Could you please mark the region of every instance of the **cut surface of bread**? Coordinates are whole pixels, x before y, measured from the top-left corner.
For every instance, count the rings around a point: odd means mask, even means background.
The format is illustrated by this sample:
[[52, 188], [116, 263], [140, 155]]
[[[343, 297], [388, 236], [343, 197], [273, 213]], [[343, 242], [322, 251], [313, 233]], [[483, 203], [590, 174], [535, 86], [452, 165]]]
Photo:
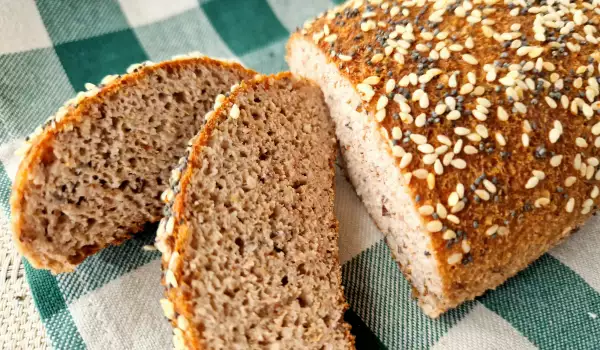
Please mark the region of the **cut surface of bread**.
[[333, 211], [334, 187], [334, 162], [336, 151], [334, 128], [321, 91], [314, 83], [294, 77], [287, 72], [274, 76], [262, 76], [243, 82], [211, 113], [201, 133], [191, 141], [189, 154], [173, 172], [173, 178], [178, 179], [166, 193], [175, 199], [167, 205], [168, 216], [159, 224], [156, 245], [162, 253], [167, 297], [161, 301], [165, 314], [174, 324], [174, 341], [176, 348], [207, 349], [347, 349], [353, 347], [353, 339], [343, 318], [345, 308], [337, 246], [338, 224]]
[[[580, 2], [569, 2], [570, 8], [557, 3], [543, 5], [491, 2], [474, 6], [469, 2], [416, 1], [405, 7], [386, 2], [350, 1], [305, 24], [288, 42], [288, 62], [293, 72], [316, 81], [324, 91], [351, 181], [385, 238], [404, 275], [410, 280], [420, 305], [432, 318], [503, 283], [566, 237], [596, 211], [599, 198], [600, 163], [600, 91], [597, 73], [600, 55], [595, 27], [600, 23], [600, 16]], [[561, 28], [542, 30], [544, 16], [554, 17]]]
[[131, 67], [127, 75], [107, 77], [99, 87], [89, 85], [89, 90], [69, 102], [28, 140], [28, 149], [17, 173], [11, 200], [14, 240], [19, 250], [34, 267], [48, 269], [55, 273], [71, 271], [86, 257], [109, 245], [121, 242], [142, 229], [145, 223], [157, 221], [163, 216], [163, 203], [160, 196], [169, 179], [170, 169], [185, 152], [186, 142], [204, 125], [204, 115], [212, 109], [215, 97], [243, 79], [252, 77], [255, 73], [238, 64], [189, 56], [157, 64], [147, 63]]

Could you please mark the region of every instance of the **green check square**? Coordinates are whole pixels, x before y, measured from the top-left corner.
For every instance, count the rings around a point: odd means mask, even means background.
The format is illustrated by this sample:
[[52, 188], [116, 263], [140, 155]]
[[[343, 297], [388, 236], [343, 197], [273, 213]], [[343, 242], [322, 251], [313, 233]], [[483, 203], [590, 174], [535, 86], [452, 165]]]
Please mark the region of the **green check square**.
[[83, 90], [85, 82], [92, 82], [96, 84], [105, 76], [109, 74], [123, 74], [130, 64], [141, 62], [147, 59], [147, 55], [139, 43], [132, 30], [128, 29], [120, 31], [86, 39], [57, 45], [55, 49], [73, 87], [77, 90]]
[[289, 34], [279, 21], [266, 0], [212, 0], [201, 5], [207, 16], [216, 30], [232, 51], [239, 56], [267, 45], [280, 39], [288, 36]]
[[5, 143], [24, 136], [30, 133], [47, 118], [54, 113], [68, 99], [74, 96], [74, 91], [71, 86], [59, 59], [52, 48], [44, 48], [30, 51], [0, 55], [0, 143]]
[[52, 41], [55, 44], [84, 39], [128, 28], [127, 20], [121, 10], [120, 6], [116, 0], [104, 1], [60, 0], [36, 0], [37, 7]]
[[280, 40], [272, 43], [255, 51], [253, 51], [242, 56], [240, 58], [244, 65], [257, 71], [264, 74], [271, 74], [288, 70], [288, 66], [284, 59], [286, 50], [285, 46], [287, 42], [287, 38]]

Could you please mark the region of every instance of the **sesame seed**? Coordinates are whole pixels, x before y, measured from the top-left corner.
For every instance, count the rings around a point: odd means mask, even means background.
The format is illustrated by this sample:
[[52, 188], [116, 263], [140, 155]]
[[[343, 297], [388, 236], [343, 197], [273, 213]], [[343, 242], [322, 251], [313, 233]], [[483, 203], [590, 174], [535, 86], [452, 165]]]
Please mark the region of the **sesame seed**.
[[385, 119], [386, 115], [386, 111], [385, 109], [381, 109], [377, 111], [375, 115], [375, 118], [377, 122], [381, 122]]
[[398, 140], [402, 139], [403, 134], [401, 128], [396, 126], [392, 128], [392, 136], [394, 140]]
[[491, 193], [496, 193], [497, 191], [497, 189], [495, 185], [490, 181], [486, 179], [484, 179], [483, 184], [486, 189]]
[[434, 213], [434, 208], [430, 205], [426, 205], [419, 207], [418, 211], [419, 213], [420, 214], [424, 216], [429, 216]]
[[488, 228], [485, 233], [487, 236], [491, 236], [495, 234], [498, 230], [499, 226], [495, 224]]
[[452, 192], [449, 196], [447, 202], [450, 207], [452, 207], [458, 203], [460, 199], [457, 193], [456, 192]]
[[388, 103], [388, 99], [385, 95], [381, 95], [379, 99], [378, 100], [376, 107], [377, 110], [380, 110], [386, 107]]
[[388, 94], [392, 92], [396, 86], [395, 80], [394, 79], [390, 79], [386, 82], [385, 89], [386, 93], [388, 93]]
[[550, 199], [545, 197], [541, 197], [537, 199], [536, 199], [534, 203], [534, 205], [536, 208], [540, 208], [545, 206], [549, 204], [550, 203]]
[[428, 187], [431, 191], [432, 190], [435, 188], [435, 174], [433, 173], [429, 173], [427, 177], [427, 181]]
[[595, 185], [592, 190], [590, 194], [590, 197], [593, 199], [597, 198], [600, 193], [600, 190], [598, 186], [596, 185]]
[[462, 159], [456, 158], [452, 160], [451, 163], [452, 166], [457, 169], [465, 169], [467, 164], [465, 163], [467, 162]]
[[371, 59], [372, 64], [373, 63], [377, 63], [382, 61], [384, 57], [384, 55], [380, 53], [376, 53], [378, 54], [373, 55]]
[[447, 114], [446, 119], [451, 120], [456, 120], [460, 119], [461, 115], [461, 113], [457, 110], [453, 110]]
[[463, 255], [462, 253], [454, 253], [448, 257], [447, 261], [449, 265], [454, 265], [459, 263], [462, 261]]
[[233, 119], [237, 119], [240, 115], [240, 110], [237, 104], [233, 104], [229, 113], [229, 116]]
[[167, 270], [165, 274], [165, 281], [168, 287], [169, 285], [175, 288], [179, 287], [178, 286], [178, 283], [174, 274], [171, 270]]
[[175, 221], [173, 216], [170, 216], [167, 221], [165, 227], [165, 233], [168, 237], [169, 236], [173, 234]]
[[421, 168], [413, 171], [413, 176], [414, 176], [419, 179], [426, 179], [429, 173], [428, 172], [426, 169]]
[[570, 176], [566, 178], [564, 183], [565, 185], [565, 187], [571, 187], [576, 181], [578, 179], [574, 176]]
[[560, 137], [561, 136], [561, 132], [555, 128], [553, 128], [549, 133], [549, 139], [552, 144], [556, 143]]
[[447, 220], [455, 224], [460, 224], [460, 219], [456, 216], [452, 214], [448, 214], [450, 215], [447, 215]]
[[405, 153], [402, 157], [399, 166], [402, 169], [406, 168], [411, 162], [413, 158], [413, 157], [412, 153]]
[[332, 34], [327, 36], [322, 40], [328, 43], [332, 43], [333, 42], [337, 39], [338, 35], [336, 34]]
[[455, 231], [451, 230], [447, 230], [443, 233], [442, 238], [445, 240], [451, 240], [456, 238], [456, 234]]
[[566, 212], [571, 213], [573, 212], [575, 204], [575, 200], [572, 196], [567, 202], [566, 206], [565, 207]]
[[500, 133], [496, 133], [495, 136], [496, 141], [497, 141], [500, 146], [505, 146], [506, 144], [506, 140], [504, 136]]
[[173, 319], [175, 316], [175, 312], [173, 303], [170, 300], [163, 298], [159, 300], [164, 314], [168, 319]]
[[458, 154], [462, 151], [463, 141], [462, 139], [459, 139], [455, 144], [453, 148], [453, 150], [454, 154]]
[[479, 189], [475, 191], [475, 194], [481, 199], [485, 201], [487, 201], [490, 199], [490, 195], [487, 191], [482, 189]]
[[463, 184], [462, 183], [458, 183], [456, 187], [456, 193], [458, 194], [459, 198], [463, 198], [464, 196], [465, 188]]
[[557, 108], [557, 104], [553, 99], [548, 96], [545, 96], [545, 100], [549, 107], [553, 109]]
[[485, 139], [486, 138], [489, 136], [487, 127], [484, 127], [486, 126], [482, 124], [478, 124], [477, 126], [476, 124], [475, 130], [481, 137]]
[[563, 157], [562, 155], [555, 155], [550, 159], [550, 163], [552, 167], [557, 167], [561, 164]]
[[469, 155], [477, 154], [478, 152], [477, 148], [471, 145], [468, 145], [464, 147], [464, 152]]
[[406, 152], [405, 151], [401, 146], [397, 145], [396, 145], [392, 147], [392, 155], [399, 158], [404, 156]]
[[467, 240], [463, 240], [461, 244], [461, 247], [464, 253], [469, 253], [471, 249], [471, 247], [468, 241]]
[[421, 152], [426, 154], [433, 153], [434, 151], [434, 147], [430, 144], [426, 144], [428, 143], [424, 144], [418, 145], [417, 149]]
[[455, 134], [460, 136], [464, 136], [469, 134], [470, 132], [471, 131], [467, 128], [463, 127], [455, 127], [454, 130]]
[[443, 165], [446, 166], [450, 165], [451, 162], [454, 156], [454, 154], [453, 152], [449, 152], [444, 155], [442, 162]]
[[532, 174], [540, 180], [544, 180], [545, 178], [545, 173], [542, 171], [538, 170], [534, 170], [533, 169]]
[[375, 85], [379, 83], [380, 82], [380, 78], [377, 76], [371, 76], [365, 79], [364, 79], [362, 83], [364, 84], [371, 85]]
[[499, 106], [497, 109], [497, 115], [499, 120], [503, 121], [507, 121], [509, 117], [506, 111], [503, 107]]
[[441, 143], [445, 145], [450, 146], [452, 145], [452, 142], [447, 136], [443, 135], [438, 135], [437, 138], [437, 140]]
[[347, 62], [352, 60], [352, 56], [348, 55], [340, 54], [338, 54], [338, 58], [343, 61]]
[[445, 207], [441, 203], [437, 203], [436, 208], [436, 212], [437, 214], [441, 219], [445, 219], [447, 216], [447, 211]]
[[588, 147], [588, 143], [587, 142], [584, 138], [578, 137], [577, 137], [575, 141], [576, 146], [582, 148], [586, 148]]
[[424, 109], [428, 107], [429, 105], [429, 100], [428, 95], [427, 93], [423, 93], [419, 100], [419, 106]]
[[573, 166], [575, 170], [580, 170], [582, 163], [582, 159], [581, 154], [578, 153], [575, 157], [573, 162]]
[[438, 232], [442, 230], [443, 226], [442, 222], [438, 220], [434, 220], [427, 223], [426, 226], [427, 231], [432, 232]]
[[464, 54], [463, 53], [462, 58], [466, 63], [473, 65], [477, 65], [479, 63], [477, 59], [473, 56], [469, 54]]
[[465, 202], [464, 201], [460, 201], [454, 205], [451, 209], [452, 214], [453, 213], [457, 213], [463, 210], [465, 206]]
[[413, 133], [413, 134], [410, 135], [410, 140], [412, 140], [415, 144], [419, 145], [427, 143], [427, 137], [426, 137], [422, 135]]
[[524, 187], [527, 189], [531, 189], [535, 187], [536, 187], [539, 182], [539, 178], [538, 178], [534, 176], [530, 178], [529, 179]]

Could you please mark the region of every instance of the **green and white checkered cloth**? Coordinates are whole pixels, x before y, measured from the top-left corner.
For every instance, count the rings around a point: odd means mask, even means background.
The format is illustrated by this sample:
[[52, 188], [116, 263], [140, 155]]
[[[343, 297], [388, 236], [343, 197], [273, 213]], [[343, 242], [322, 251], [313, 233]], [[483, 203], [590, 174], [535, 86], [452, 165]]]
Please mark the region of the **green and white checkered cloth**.
[[[118, 1], [50, 0], [0, 0], [0, 217], [5, 224], [9, 215], [10, 186], [20, 159], [13, 155], [24, 137], [88, 82], [98, 82], [104, 75], [124, 72], [129, 64], [146, 60], [159, 61], [180, 53], [198, 51], [211, 56], [237, 58], [248, 66], [265, 73], [285, 70], [284, 51], [289, 33], [306, 19], [335, 4], [327, 0], [123, 0]], [[572, 238], [499, 288], [434, 320], [427, 318], [412, 299], [410, 288], [393, 261], [380, 233], [371, 221], [349, 184], [341, 177], [337, 178], [336, 211], [341, 224], [340, 251], [346, 295], [351, 307], [346, 317], [353, 326], [359, 348], [418, 349], [600, 349], [600, 257], [600, 221], [593, 220]], [[74, 273], [55, 276], [26, 265], [27, 275], [36, 304], [53, 346], [58, 349], [170, 349], [171, 330], [163, 316], [158, 301], [161, 297], [159, 253], [141, 249], [153, 241], [153, 232], [146, 232], [118, 247], [111, 247], [84, 262]]]

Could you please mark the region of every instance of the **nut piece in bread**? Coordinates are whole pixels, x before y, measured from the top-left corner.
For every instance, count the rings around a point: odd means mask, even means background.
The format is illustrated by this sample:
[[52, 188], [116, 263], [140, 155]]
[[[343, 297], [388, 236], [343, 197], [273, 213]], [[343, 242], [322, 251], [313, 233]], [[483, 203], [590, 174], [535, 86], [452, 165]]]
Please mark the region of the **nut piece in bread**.
[[80, 94], [65, 105], [27, 140], [25, 156], [20, 165], [13, 187], [11, 202], [14, 240], [19, 250], [34, 267], [48, 269], [55, 273], [72, 271], [84, 258], [109, 245], [117, 244], [142, 229], [145, 223], [161, 220], [163, 204], [159, 195], [169, 181], [170, 169], [184, 153], [187, 141], [204, 125], [204, 115], [212, 108], [215, 96], [226, 91], [234, 84], [255, 74], [238, 64], [192, 55], [157, 64], [147, 63], [131, 66], [127, 75], [106, 77], [99, 86], [87, 85], [88, 91]]
[[384, 233], [391, 252], [410, 281], [426, 314], [434, 317], [503, 283], [562, 240], [594, 213], [598, 204], [600, 169], [599, 34], [600, 10], [597, 4], [577, 1], [534, 2], [500, 1], [357, 1], [350, 1], [307, 23], [290, 38], [287, 59], [292, 71], [317, 81], [323, 90], [332, 115], [350, 178], [375, 222]]
[[207, 118], [208, 122], [199, 135], [191, 141], [189, 153], [172, 172], [175, 180], [166, 192], [175, 194], [166, 209], [167, 215], [159, 225], [156, 247], [163, 253], [164, 283], [167, 287], [166, 298], [161, 302], [166, 315], [173, 323], [175, 348], [202, 349], [346, 349], [353, 348], [353, 339], [343, 318], [346, 305], [341, 284], [341, 273], [338, 258], [338, 224], [333, 211], [334, 187], [334, 162], [336, 151], [334, 127], [319, 87], [305, 79], [297, 79], [288, 72], [272, 76], [260, 76], [242, 83], [227, 97], [218, 97], [219, 105]]

